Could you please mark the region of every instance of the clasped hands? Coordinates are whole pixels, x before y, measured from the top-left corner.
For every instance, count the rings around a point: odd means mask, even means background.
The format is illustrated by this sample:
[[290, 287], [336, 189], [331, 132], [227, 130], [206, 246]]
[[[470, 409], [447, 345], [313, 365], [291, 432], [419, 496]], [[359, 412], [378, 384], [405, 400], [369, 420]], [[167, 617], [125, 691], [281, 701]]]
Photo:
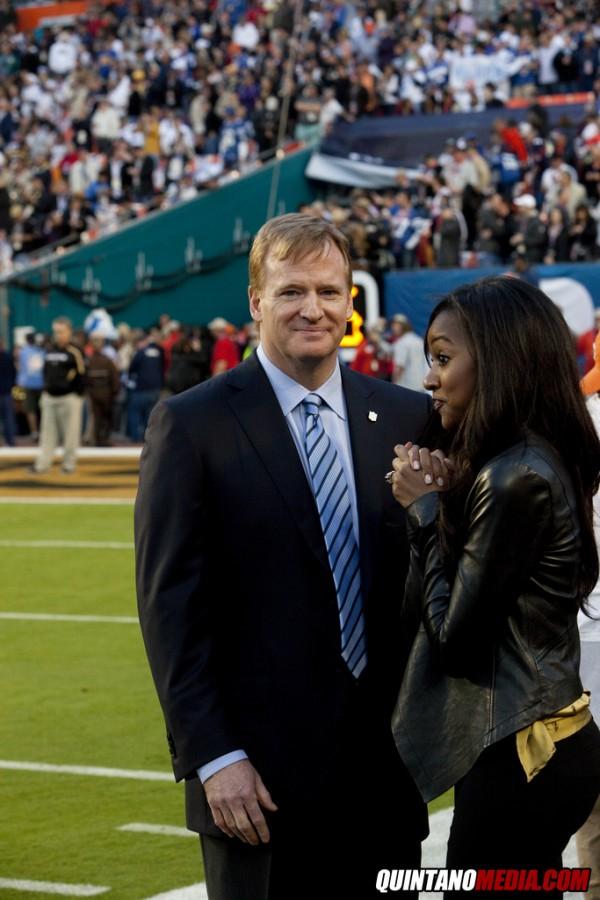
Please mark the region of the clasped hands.
[[390, 481], [394, 498], [405, 508], [420, 497], [428, 493], [439, 491], [444, 491], [451, 487], [454, 468], [453, 462], [440, 450], [430, 450], [409, 442], [403, 445], [395, 445], [394, 450], [396, 456], [392, 463], [393, 471]]

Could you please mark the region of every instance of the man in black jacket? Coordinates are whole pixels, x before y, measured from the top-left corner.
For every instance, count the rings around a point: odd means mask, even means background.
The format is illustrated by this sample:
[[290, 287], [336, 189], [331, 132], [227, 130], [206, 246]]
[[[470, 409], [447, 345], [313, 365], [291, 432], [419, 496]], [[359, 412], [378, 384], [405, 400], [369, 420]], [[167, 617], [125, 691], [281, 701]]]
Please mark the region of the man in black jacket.
[[16, 426], [14, 408], [12, 396], [12, 389], [15, 383], [16, 377], [16, 368], [12, 356], [5, 348], [2, 339], [0, 339], [0, 415], [3, 425], [5, 443], [9, 446], [14, 446], [15, 442]]
[[84, 387], [85, 365], [82, 351], [72, 341], [72, 323], [67, 317], [59, 317], [53, 321], [53, 345], [46, 355], [44, 366], [44, 389], [40, 400], [41, 418], [39, 452], [31, 471], [39, 475], [50, 468], [56, 448], [62, 443], [64, 450], [62, 472], [69, 475], [75, 471], [77, 452], [81, 439], [82, 398]]
[[241, 365], [158, 405], [149, 424], [136, 507], [137, 590], [142, 630], [165, 720], [176, 779], [186, 779], [187, 826], [201, 835], [209, 900], [287, 900], [328, 896], [356, 900], [375, 898], [377, 869], [419, 867], [421, 840], [426, 832], [426, 812], [392, 745], [390, 719], [411, 637], [399, 618], [408, 558], [403, 515], [384, 480], [396, 442], [415, 441], [429, 414], [426, 396], [341, 368], [336, 354], [352, 309], [348, 242], [332, 225], [310, 216], [293, 214], [271, 219], [256, 236], [250, 260], [250, 312], [260, 327], [260, 347]]

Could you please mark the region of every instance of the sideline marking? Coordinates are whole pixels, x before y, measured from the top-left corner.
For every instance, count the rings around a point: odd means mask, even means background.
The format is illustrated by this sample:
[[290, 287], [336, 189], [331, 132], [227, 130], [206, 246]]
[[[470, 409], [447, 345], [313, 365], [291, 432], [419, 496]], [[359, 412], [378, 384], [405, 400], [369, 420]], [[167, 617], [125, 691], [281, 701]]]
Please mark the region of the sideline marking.
[[121, 616], [97, 615], [31, 613], [13, 612], [6, 611], [0, 613], [0, 619], [8, 620], [69, 622], [125, 624], [138, 624], [139, 620], [135, 617]]
[[61, 548], [84, 549], [98, 549], [129, 550], [134, 549], [134, 542], [113, 542], [91, 541], [63, 540], [20, 540], [0, 539], [0, 547], [13, 548]]
[[187, 829], [188, 828], [174, 826], [145, 823], [138, 823], [134, 822], [119, 826], [115, 829], [122, 832], [127, 832], [144, 833], [187, 838], [196, 838], [199, 836], [194, 832]]
[[[142, 445], [132, 446], [124, 446], [107, 448], [91, 447], [80, 447], [77, 451], [77, 460], [106, 460], [115, 461], [137, 459], [141, 456]], [[23, 445], [15, 447], [0, 447], [0, 459], [23, 461], [34, 459], [39, 455], [39, 447], [35, 445]], [[63, 459], [64, 451], [62, 447], [56, 449], [53, 456], [54, 460]]]
[[169, 891], [147, 898], [147, 900], [208, 900], [208, 896], [205, 883], [201, 882], [190, 886]]
[[0, 760], [0, 769], [74, 775], [128, 779], [148, 781], [162, 781], [174, 783], [174, 777], [171, 773], [146, 770], [136, 770], [74, 765], [63, 765], [5, 760]]
[[0, 496], [0, 504], [5, 505], [67, 505], [120, 506], [133, 506], [135, 501], [133, 498], [109, 498], [87, 497], [30, 497]]
[[72, 884], [16, 879], [0, 878], [0, 889], [56, 894], [64, 896], [70, 896], [87, 897], [102, 894], [110, 890], [109, 887], [84, 884]]

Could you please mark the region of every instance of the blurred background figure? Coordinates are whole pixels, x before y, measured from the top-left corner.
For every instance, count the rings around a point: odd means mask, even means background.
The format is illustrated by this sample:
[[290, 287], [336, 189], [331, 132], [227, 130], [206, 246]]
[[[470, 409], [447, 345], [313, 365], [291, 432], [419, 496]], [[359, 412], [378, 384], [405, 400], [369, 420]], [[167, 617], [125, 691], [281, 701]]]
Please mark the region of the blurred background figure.
[[16, 379], [16, 368], [12, 356], [6, 349], [2, 340], [0, 338], [0, 419], [2, 423], [5, 445], [15, 446], [16, 426], [14, 406], [12, 392]]
[[119, 372], [114, 362], [105, 354], [105, 338], [99, 334], [92, 334], [90, 340], [92, 351], [87, 360], [85, 381], [86, 389], [89, 398], [92, 417], [92, 434], [94, 446], [103, 447], [110, 446], [113, 417], [113, 406], [119, 391], [120, 383]]
[[364, 326], [365, 338], [358, 348], [355, 356], [350, 366], [353, 370], [363, 374], [389, 381], [391, 374], [391, 345], [383, 338], [383, 323], [378, 323]]
[[161, 335], [158, 328], [153, 328], [148, 335], [144, 334], [139, 341], [137, 350], [133, 357], [129, 368], [127, 426], [128, 436], [135, 443], [142, 441], [151, 411], [159, 400], [161, 390], [164, 384], [164, 352], [160, 344]]
[[44, 383], [43, 374], [45, 355], [44, 349], [36, 341], [36, 334], [31, 330], [25, 337], [25, 343], [20, 349], [18, 355], [18, 365], [17, 384], [25, 391], [25, 411], [31, 437], [35, 440], [38, 438], [40, 417], [40, 399]]
[[[591, 692], [591, 710], [594, 717], [600, 721], [600, 581], [589, 598], [589, 610], [595, 619], [579, 613], [578, 620], [581, 642], [581, 676], [585, 689]], [[600, 797], [587, 822], [579, 831], [576, 836], [579, 866], [593, 870], [587, 895], [590, 900], [600, 900]], [[595, 366], [582, 380], [582, 389], [587, 398], [588, 409], [598, 433], [600, 434], [600, 333], [594, 344]], [[600, 494], [596, 494], [594, 502], [594, 522], [596, 541], [600, 551]]]
[[45, 473], [51, 466], [55, 449], [62, 443], [64, 450], [62, 473], [71, 474], [75, 471], [77, 452], [81, 441], [82, 397], [84, 389], [85, 365], [83, 352], [73, 341], [73, 331], [71, 321], [65, 317], [59, 317], [53, 321], [53, 341], [45, 356], [44, 367], [44, 387], [41, 398], [41, 421], [39, 453], [30, 471], [37, 474]]
[[217, 375], [230, 369], [235, 367], [240, 361], [239, 347], [232, 338], [232, 334], [235, 330], [226, 319], [220, 317], [216, 317], [208, 324], [208, 328], [213, 338], [214, 342], [211, 359], [211, 375]]
[[423, 380], [427, 370], [427, 366], [424, 349], [423, 340], [414, 333], [412, 324], [408, 318], [401, 314], [395, 314], [392, 319], [392, 331], [397, 336], [392, 348], [393, 370], [392, 379], [394, 383], [413, 390], [424, 391]]
[[172, 348], [171, 361], [166, 380], [166, 386], [174, 394], [180, 393], [204, 381], [210, 377], [210, 366], [211, 356], [210, 341], [205, 337], [203, 341], [199, 328], [195, 329], [182, 335]]

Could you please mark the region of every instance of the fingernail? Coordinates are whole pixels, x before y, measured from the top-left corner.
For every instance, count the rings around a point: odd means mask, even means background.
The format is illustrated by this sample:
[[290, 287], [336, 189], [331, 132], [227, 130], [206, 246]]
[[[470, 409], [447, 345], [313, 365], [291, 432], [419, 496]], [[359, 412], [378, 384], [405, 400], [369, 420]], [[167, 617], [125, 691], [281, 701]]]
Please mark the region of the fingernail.
[[420, 464], [418, 461], [414, 460], [412, 463], [412, 468], [415, 470], [419, 470], [420, 468]]
[[426, 474], [424, 477], [424, 480], [427, 485], [431, 484], [433, 480], [431, 475], [430, 474]]
[[437, 484], [441, 487], [445, 486], [444, 485], [444, 480], [442, 477], [438, 477], [437, 480]]

